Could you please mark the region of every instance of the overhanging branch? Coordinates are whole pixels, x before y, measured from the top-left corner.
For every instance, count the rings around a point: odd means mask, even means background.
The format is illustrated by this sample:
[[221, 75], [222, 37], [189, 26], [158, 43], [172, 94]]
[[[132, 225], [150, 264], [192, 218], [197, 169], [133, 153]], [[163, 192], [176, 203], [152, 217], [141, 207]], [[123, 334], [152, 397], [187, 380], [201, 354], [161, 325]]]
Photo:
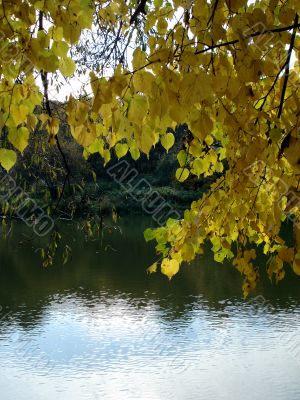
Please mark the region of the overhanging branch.
[[280, 105], [279, 105], [277, 117], [280, 118], [280, 117], [282, 113], [286, 90], [288, 82], [290, 69], [290, 65], [291, 57], [295, 42], [296, 34], [298, 23], [298, 15], [296, 12], [294, 23], [293, 33], [292, 34], [286, 63], [285, 68], [284, 79], [281, 96]]
[[[294, 33], [299, 27], [300, 29], [300, 25], [298, 22], [298, 15], [293, 25], [288, 26], [284, 27], [267, 30], [260, 32], [256, 32], [252, 34], [245, 36], [245, 39], [253, 38], [258, 36], [265, 35], [273, 33], [278, 33], [288, 31], [292, 29], [294, 29]], [[228, 46], [233, 45], [239, 42], [241, 40], [239, 39], [235, 39], [230, 41], [212, 45], [210, 46], [208, 45], [205, 49], [199, 50], [194, 53], [195, 55], [204, 53], [210, 50], [214, 49]]]
[[[66, 171], [66, 175], [64, 180], [63, 185], [62, 191], [57, 203], [56, 208], [57, 209], [62, 198], [65, 190], [66, 185], [67, 181], [70, 188], [70, 176], [71, 172], [67, 161], [64, 153], [61, 147], [60, 140], [59, 142], [58, 134], [56, 134], [55, 137], [56, 144], [63, 161], [64, 166]], [[48, 79], [47, 72], [46, 72], [42, 70], [41, 73], [41, 78], [43, 86], [44, 92], [44, 101], [46, 110], [49, 117], [53, 116], [50, 104], [48, 92]], [[43, 30], [43, 13], [41, 10], [39, 13], [39, 31]]]

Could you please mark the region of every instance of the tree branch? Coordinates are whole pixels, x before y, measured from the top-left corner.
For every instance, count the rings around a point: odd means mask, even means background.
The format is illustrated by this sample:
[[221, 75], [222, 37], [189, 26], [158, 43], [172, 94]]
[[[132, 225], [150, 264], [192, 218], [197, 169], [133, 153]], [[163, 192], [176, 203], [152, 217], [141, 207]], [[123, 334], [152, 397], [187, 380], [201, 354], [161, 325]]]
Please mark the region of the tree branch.
[[145, 8], [147, 0], [141, 0], [132, 16], [131, 15], [130, 24], [132, 24], [137, 21], [137, 19], [140, 14], [144, 14], [145, 15], [147, 14]]
[[213, 8], [212, 13], [207, 23], [207, 27], [211, 24], [209, 23], [213, 24], [213, 22], [216, 10], [218, 6], [219, 0], [215, 0]]
[[[298, 18], [296, 19], [295, 17], [295, 23], [292, 25], [285, 27], [278, 28], [267, 30], [260, 32], [256, 32], [252, 34], [245, 36], [245, 39], [253, 38], [257, 36], [264, 35], [272, 33], [278, 33], [287, 31], [293, 29], [295, 30], [300, 27], [300, 25], [298, 22]], [[210, 46], [208, 45], [205, 49], [199, 50], [194, 53], [195, 55], [204, 53], [210, 50], [212, 50], [218, 48], [229, 46], [237, 43], [241, 40], [239, 39], [234, 39], [234, 40], [217, 44]]]
[[[56, 134], [55, 137], [57, 147], [61, 156], [62, 157], [64, 166], [65, 166], [66, 174], [63, 185], [63, 188], [60, 196], [56, 205], [56, 210], [63, 196], [65, 189], [67, 181], [70, 188], [70, 176], [71, 172], [67, 161], [64, 153], [61, 147], [60, 140], [59, 142], [58, 134]], [[48, 79], [47, 72], [46, 72], [42, 70], [41, 73], [41, 78], [43, 86], [44, 92], [44, 101], [47, 112], [50, 117], [52, 117], [52, 112], [49, 99], [48, 92]], [[43, 11], [39, 11], [39, 31], [43, 30]]]
[[284, 79], [281, 96], [280, 105], [279, 105], [277, 117], [280, 118], [281, 114], [282, 114], [284, 101], [285, 97], [285, 94], [288, 82], [290, 69], [290, 63], [291, 57], [295, 42], [296, 33], [298, 22], [298, 15], [296, 12], [294, 23], [294, 27], [292, 35], [288, 52], [287, 61], [286, 60]]

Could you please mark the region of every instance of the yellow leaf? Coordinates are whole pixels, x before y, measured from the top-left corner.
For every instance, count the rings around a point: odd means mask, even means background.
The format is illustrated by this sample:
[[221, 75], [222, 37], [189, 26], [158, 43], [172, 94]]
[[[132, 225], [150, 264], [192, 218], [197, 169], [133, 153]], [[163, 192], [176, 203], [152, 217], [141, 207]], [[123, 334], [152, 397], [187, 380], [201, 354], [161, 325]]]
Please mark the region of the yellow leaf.
[[146, 63], [146, 55], [140, 48], [136, 48], [133, 53], [133, 57], [132, 64], [134, 70], [137, 70], [144, 66]]
[[185, 181], [188, 178], [189, 174], [189, 170], [186, 168], [178, 168], [176, 171], [176, 175], [175, 175], [178, 181], [181, 182]]
[[17, 107], [18, 106], [11, 107], [11, 114], [16, 126], [18, 125], [26, 122], [27, 116], [29, 112], [29, 110], [27, 106], [23, 104], [21, 104], [21, 105]]
[[64, 41], [60, 41], [58, 42], [54, 42], [52, 48], [53, 53], [57, 56], [61, 57], [65, 57], [69, 49], [69, 45], [65, 42]]
[[188, 159], [188, 155], [186, 151], [184, 150], [180, 150], [178, 154], [177, 155], [177, 159], [179, 163], [179, 164], [181, 167], [185, 166], [185, 163], [186, 165]]
[[54, 54], [50, 52], [43, 52], [39, 57], [39, 61], [38, 59], [40, 69], [42, 69], [48, 72], [56, 72], [59, 66], [59, 62], [58, 57]]
[[131, 156], [135, 161], [140, 157], [140, 153], [139, 149], [135, 146], [130, 146], [130, 152]]
[[159, 34], [164, 34], [166, 31], [168, 27], [168, 23], [166, 19], [162, 17], [160, 17], [157, 22], [157, 29]]
[[195, 136], [202, 140], [205, 139], [209, 140], [207, 137], [211, 132], [213, 129], [213, 122], [207, 112], [203, 111], [201, 111], [199, 118], [191, 123], [191, 128]]
[[15, 165], [17, 158], [15, 151], [6, 149], [0, 149], [0, 163], [3, 168], [7, 171], [8, 171]]
[[28, 146], [29, 136], [29, 132], [27, 128], [26, 127], [22, 127], [18, 129], [14, 128], [10, 129], [8, 136], [10, 143], [22, 153], [27, 146]]
[[133, 81], [134, 87], [138, 92], [142, 92], [146, 94], [150, 95], [152, 91], [152, 86], [155, 79], [154, 75], [147, 71], [143, 70], [140, 71], [135, 73], [133, 77]]
[[94, 154], [99, 152], [101, 154], [103, 151], [104, 150], [103, 145], [104, 145], [103, 140], [99, 139], [97, 139], [90, 145], [88, 149], [89, 153]]
[[27, 126], [32, 130], [34, 130], [37, 124], [37, 117], [33, 114], [29, 114], [27, 117], [27, 122], [26, 126]]
[[293, 269], [294, 273], [300, 276], [300, 254], [298, 253], [297, 253], [294, 260], [293, 265]]
[[68, 116], [68, 120], [71, 130], [72, 134], [73, 134], [72, 130], [76, 130], [74, 129], [79, 126], [86, 125], [87, 123], [87, 119], [89, 115], [89, 106], [87, 102], [82, 101], [76, 102], [76, 101], [71, 95], [70, 97], [66, 108], [66, 112]]
[[188, 110], [179, 103], [178, 102], [176, 98], [176, 101], [175, 101], [171, 103], [170, 104], [169, 114], [172, 119], [179, 124], [183, 122], [185, 118], [188, 111]]
[[211, 135], [207, 135], [209, 136], [206, 136], [205, 141], [205, 143], [209, 146], [213, 144], [213, 140], [214, 141], [212, 136]]
[[195, 159], [192, 164], [193, 169], [192, 172], [199, 176], [202, 174], [207, 172], [209, 168], [210, 164], [206, 157], [203, 159], [201, 158], [197, 159]]
[[49, 116], [47, 114], [41, 113], [43, 114], [38, 115], [39, 120], [43, 123], [41, 124], [45, 124], [45, 122], [49, 120]]
[[279, 257], [284, 261], [287, 262], [291, 262], [293, 258], [294, 254], [294, 252], [293, 248], [282, 247], [278, 252]]
[[105, 165], [109, 162], [111, 158], [111, 154], [109, 150], [107, 149], [105, 149], [101, 155], [103, 156], [104, 160], [104, 165]]
[[237, 12], [239, 8], [243, 7], [243, 5], [244, 7], [246, 3], [247, 5], [247, 0], [230, 0], [229, 4], [230, 10], [230, 11], [235, 12]]
[[137, 139], [138, 145], [141, 151], [145, 153], [145, 154], [149, 154], [151, 147], [155, 144], [156, 140], [155, 136], [152, 129], [149, 126], [145, 125], [147, 126], [143, 126], [142, 131], [137, 135]]
[[141, 95], [135, 95], [132, 99], [129, 107], [128, 116], [129, 121], [131, 121], [139, 125], [143, 122], [142, 121], [146, 115], [148, 106], [146, 97]]
[[119, 159], [127, 154], [128, 150], [128, 145], [125, 143], [117, 143], [115, 147], [115, 151], [118, 158]]
[[298, 165], [299, 156], [300, 148], [300, 139], [296, 138], [292, 136], [289, 140], [288, 143], [288, 147], [284, 149], [284, 154], [289, 163], [293, 166]]
[[188, 73], [184, 75], [179, 87], [180, 101], [181, 105], [184, 106], [193, 104], [202, 101], [206, 99], [211, 95], [212, 90], [211, 92], [210, 76], [203, 72], [197, 73], [199, 74], [193, 73]]
[[224, 167], [222, 163], [221, 162], [217, 162], [214, 166], [215, 171], [220, 173], [221, 172], [223, 171]]
[[157, 270], [157, 263], [153, 263], [150, 267], [147, 268], [147, 273], [150, 274], [155, 273]]
[[281, 129], [277, 128], [274, 128], [270, 130], [269, 135], [270, 139], [275, 142], [281, 141], [280, 140], [282, 136], [282, 133]]
[[60, 72], [66, 77], [71, 77], [74, 73], [76, 68], [76, 64], [75, 63], [70, 57], [65, 57], [67, 58], [60, 59], [59, 66]]
[[168, 133], [167, 133], [161, 137], [161, 143], [164, 148], [168, 151], [174, 144], [175, 140], [174, 135], [170, 132]]
[[71, 133], [78, 143], [84, 147], [88, 147], [90, 145], [95, 141], [96, 137], [96, 133], [92, 126], [91, 127], [87, 127], [84, 125], [80, 125], [76, 127], [75, 128], [75, 129], [71, 127]]
[[161, 264], [161, 272], [165, 275], [170, 279], [179, 271], [179, 263], [177, 260], [173, 259], [164, 258]]
[[55, 136], [57, 133], [59, 129], [60, 122], [58, 118], [54, 117], [52, 117], [49, 121], [49, 133], [53, 136]]
[[194, 259], [195, 255], [195, 253], [193, 245], [190, 243], [185, 243], [182, 247], [181, 252], [182, 258], [183, 260], [188, 262]]

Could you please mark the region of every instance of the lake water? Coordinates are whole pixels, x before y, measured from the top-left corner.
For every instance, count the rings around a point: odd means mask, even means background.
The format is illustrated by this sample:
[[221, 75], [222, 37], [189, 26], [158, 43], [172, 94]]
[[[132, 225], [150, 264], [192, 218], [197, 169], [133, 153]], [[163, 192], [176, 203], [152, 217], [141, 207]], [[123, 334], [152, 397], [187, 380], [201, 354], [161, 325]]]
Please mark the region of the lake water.
[[181, 271], [170, 283], [162, 274], [147, 275], [144, 270], [155, 258], [153, 246], [145, 243], [141, 233], [152, 221], [137, 218], [128, 218], [121, 222], [122, 233], [113, 227], [101, 240], [85, 242], [75, 228], [66, 224], [62, 227], [73, 247], [72, 258], [65, 266], [60, 262], [48, 269], [41, 268], [38, 254], [32, 248], [38, 244], [26, 240], [20, 228], [9, 241], [0, 241], [0, 396], [0, 400], [135, 399], [167, 400], [171, 399], [240, 400], [300, 400], [300, 278], [290, 274], [279, 286], [273, 285], [264, 277], [253, 297], [262, 296], [250, 301], [243, 301], [241, 291], [241, 277], [231, 266], [214, 263], [209, 253]]

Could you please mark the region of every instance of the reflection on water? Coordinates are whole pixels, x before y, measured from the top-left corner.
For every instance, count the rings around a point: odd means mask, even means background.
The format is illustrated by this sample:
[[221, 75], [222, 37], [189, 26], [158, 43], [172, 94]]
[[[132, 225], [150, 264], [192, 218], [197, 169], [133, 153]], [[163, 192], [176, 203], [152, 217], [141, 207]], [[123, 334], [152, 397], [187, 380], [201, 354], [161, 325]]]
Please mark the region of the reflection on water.
[[31, 242], [19, 248], [20, 231], [10, 241], [0, 243], [0, 360], [1, 364], [0, 385], [0, 400], [81, 399], [206, 399], [260, 399], [300, 400], [299, 370], [300, 366], [300, 279], [290, 276], [278, 286], [272, 286], [266, 279], [261, 283], [254, 296], [263, 295], [268, 302], [265, 310], [250, 302], [243, 302], [241, 295], [241, 277], [230, 266], [215, 264], [210, 255], [185, 268], [170, 282], [158, 273], [150, 277], [145, 274], [145, 267], [155, 259], [154, 249], [143, 241], [142, 231], [150, 222], [136, 218], [123, 221], [121, 234], [115, 230], [105, 236], [104, 241], [84, 242], [71, 226], [61, 227], [72, 239], [73, 254], [71, 262], [63, 266], [58, 264], [48, 269], [40, 268], [38, 255], [33, 252]]

